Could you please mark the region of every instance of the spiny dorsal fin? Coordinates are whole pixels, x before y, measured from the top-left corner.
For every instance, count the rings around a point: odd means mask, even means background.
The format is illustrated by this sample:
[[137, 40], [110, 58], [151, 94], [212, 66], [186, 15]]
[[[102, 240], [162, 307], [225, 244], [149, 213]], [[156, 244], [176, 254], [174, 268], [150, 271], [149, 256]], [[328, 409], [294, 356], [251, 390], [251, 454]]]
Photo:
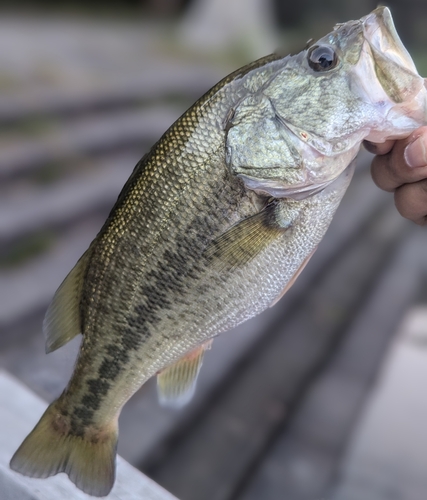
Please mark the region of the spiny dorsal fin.
[[276, 205], [272, 203], [263, 210], [257, 214], [241, 221], [235, 225], [211, 243], [205, 251], [205, 256], [209, 259], [213, 259], [218, 260], [212, 264], [221, 268], [229, 268], [233, 269], [244, 265], [249, 262], [254, 258], [264, 249], [270, 245], [287, 227], [282, 227], [277, 223], [275, 213]]
[[65, 344], [81, 332], [80, 315], [79, 307], [82, 290], [84, 277], [89, 258], [89, 252], [86, 251], [75, 266], [67, 276], [56, 292], [47, 310], [42, 327], [46, 337], [46, 353], [52, 352]]
[[191, 399], [195, 390], [197, 378], [202, 364], [205, 351], [211, 348], [212, 341], [208, 341], [195, 349], [179, 360], [159, 373], [157, 376], [157, 390], [160, 403], [164, 406], [179, 408], [188, 403]]

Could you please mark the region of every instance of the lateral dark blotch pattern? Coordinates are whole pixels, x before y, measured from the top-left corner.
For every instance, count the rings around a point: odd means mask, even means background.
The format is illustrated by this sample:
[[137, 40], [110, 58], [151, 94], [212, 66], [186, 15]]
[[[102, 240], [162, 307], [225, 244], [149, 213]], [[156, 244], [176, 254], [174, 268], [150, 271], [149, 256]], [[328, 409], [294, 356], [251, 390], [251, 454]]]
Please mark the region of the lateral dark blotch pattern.
[[186, 280], [199, 278], [200, 273], [200, 269], [194, 270], [197, 265], [197, 260], [200, 256], [202, 249], [194, 244], [194, 240], [192, 247], [189, 241], [181, 241], [181, 247], [186, 248], [188, 251], [176, 252], [166, 248], [160, 259], [161, 265], [147, 274], [145, 282], [140, 288], [140, 295], [146, 299], [135, 308], [135, 314], [131, 321], [141, 326], [148, 323], [153, 325], [161, 320], [161, 312], [170, 308], [175, 301], [179, 300], [180, 296], [188, 285]]
[[114, 380], [117, 376], [120, 371], [120, 366], [117, 362], [115, 358], [105, 358], [101, 364], [98, 371], [98, 374], [101, 379]]
[[99, 409], [102, 397], [107, 393], [111, 385], [108, 381], [99, 379], [89, 379], [87, 383], [90, 392], [82, 398], [82, 405], [95, 411]]
[[80, 429], [84, 428], [92, 423], [93, 416], [94, 414], [94, 410], [82, 405], [80, 405], [75, 408], [73, 413], [73, 417], [71, 421], [71, 431], [74, 435]]

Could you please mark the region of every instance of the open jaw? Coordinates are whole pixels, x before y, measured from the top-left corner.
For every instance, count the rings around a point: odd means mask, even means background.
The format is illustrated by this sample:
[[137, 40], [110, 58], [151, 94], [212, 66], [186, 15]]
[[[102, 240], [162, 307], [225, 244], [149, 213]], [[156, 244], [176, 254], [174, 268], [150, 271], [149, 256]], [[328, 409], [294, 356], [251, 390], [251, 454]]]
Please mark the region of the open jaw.
[[[425, 81], [418, 73], [413, 60], [401, 41], [395, 29], [389, 8], [380, 7], [361, 20], [363, 24], [365, 43], [364, 50], [370, 57], [361, 57], [360, 61], [356, 68], [365, 98], [369, 99], [376, 109], [380, 118], [374, 125], [365, 139], [379, 144], [390, 139], [397, 139], [405, 137], [417, 127], [426, 123], [427, 94], [425, 86]], [[373, 78], [366, 78], [366, 74], [370, 74]]]

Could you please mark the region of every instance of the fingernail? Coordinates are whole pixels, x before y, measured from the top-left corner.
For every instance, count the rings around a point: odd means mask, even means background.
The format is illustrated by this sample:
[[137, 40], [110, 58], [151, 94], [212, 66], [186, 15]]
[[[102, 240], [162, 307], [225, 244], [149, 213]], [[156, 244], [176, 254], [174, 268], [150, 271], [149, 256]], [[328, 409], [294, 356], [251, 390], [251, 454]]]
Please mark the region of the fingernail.
[[405, 148], [404, 155], [405, 160], [408, 166], [413, 168], [425, 166], [427, 165], [427, 155], [426, 140], [424, 136], [419, 136], [411, 143]]

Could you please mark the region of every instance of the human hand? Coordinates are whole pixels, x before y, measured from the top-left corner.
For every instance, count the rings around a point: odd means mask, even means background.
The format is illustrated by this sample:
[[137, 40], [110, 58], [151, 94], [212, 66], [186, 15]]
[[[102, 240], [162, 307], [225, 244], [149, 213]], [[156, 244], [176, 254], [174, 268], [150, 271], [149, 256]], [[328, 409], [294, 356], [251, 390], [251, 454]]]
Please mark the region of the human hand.
[[376, 155], [372, 162], [371, 171], [372, 177], [376, 185], [385, 191], [394, 192], [395, 205], [400, 214], [404, 217], [420, 225], [427, 225], [427, 126], [423, 126], [413, 132], [408, 138], [396, 141], [387, 141], [382, 144], [375, 144], [365, 141], [364, 145], [368, 151]]

